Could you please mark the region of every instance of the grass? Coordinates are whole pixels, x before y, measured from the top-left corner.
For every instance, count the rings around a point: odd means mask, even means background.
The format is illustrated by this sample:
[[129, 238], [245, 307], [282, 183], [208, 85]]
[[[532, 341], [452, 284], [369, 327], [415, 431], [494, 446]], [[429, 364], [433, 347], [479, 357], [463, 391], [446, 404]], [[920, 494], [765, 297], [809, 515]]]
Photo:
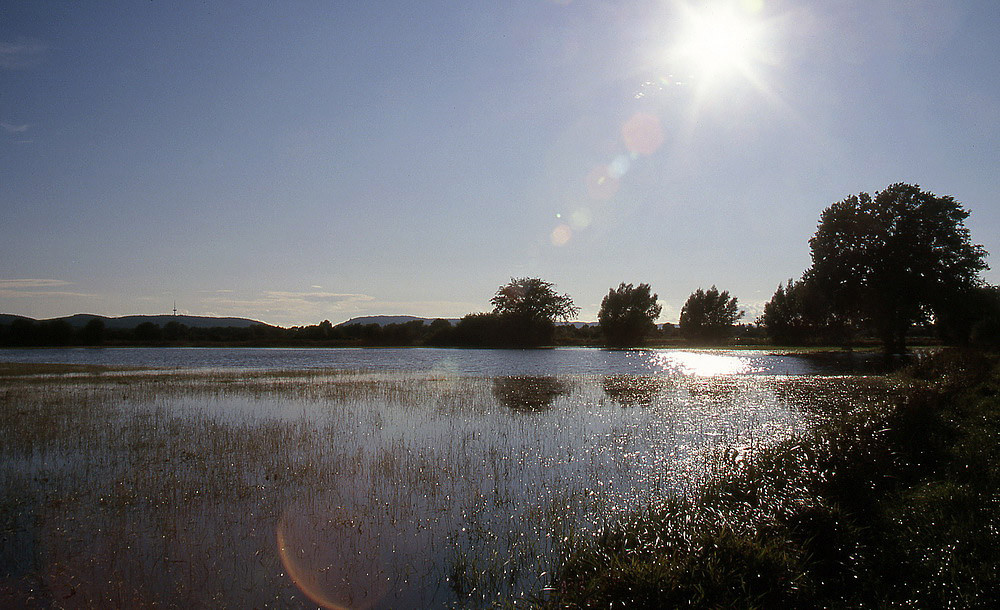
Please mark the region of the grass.
[[975, 353], [949, 352], [919, 358], [885, 400], [861, 406], [849, 402], [841, 411], [823, 414], [815, 427], [744, 460], [732, 452], [719, 453], [714, 471], [701, 487], [608, 525], [596, 536], [579, 544], [558, 572], [539, 605], [552, 608], [601, 607], [996, 607], [1000, 600], [1000, 367], [997, 358]]
[[[602, 524], [627, 511], [702, 481], [714, 448], [731, 445], [751, 453], [857, 394], [864, 381], [832, 378], [509, 377], [487, 378], [353, 371], [165, 371], [19, 365], [6, 368], [0, 383], [0, 607], [289, 606], [353, 602], [385, 607], [490, 607], [500, 597], [519, 604], [546, 585], [553, 570]], [[811, 414], [798, 405], [832, 404]]]

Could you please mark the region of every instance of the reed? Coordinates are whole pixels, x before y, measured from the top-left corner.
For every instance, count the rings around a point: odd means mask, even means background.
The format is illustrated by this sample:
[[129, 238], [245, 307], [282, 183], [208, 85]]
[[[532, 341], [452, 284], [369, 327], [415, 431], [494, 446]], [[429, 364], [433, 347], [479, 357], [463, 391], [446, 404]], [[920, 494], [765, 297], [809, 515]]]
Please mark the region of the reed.
[[[886, 380], [883, 390], [859, 401], [857, 388], [827, 386], [816, 392], [805, 391], [814, 383], [781, 387], [780, 396], [811, 404], [812, 425], [782, 442], [758, 448], [747, 457], [729, 447], [715, 453], [705, 481], [688, 491], [608, 523], [596, 536], [579, 541], [537, 604], [555, 608], [598, 607], [991, 607], [1000, 602], [1000, 503], [995, 492], [1000, 486], [1000, 391], [1000, 359], [976, 353], [944, 353], [923, 358], [905, 374]], [[826, 406], [815, 400], [834, 397]]]
[[[359, 371], [198, 371], [30, 366], [0, 367], [0, 606], [289, 606], [301, 603], [385, 606], [491, 606], [499, 597], [513, 603], [536, 595], [559, 565], [615, 518], [668, 497], [681, 498], [710, 474], [722, 446], [757, 451], [824, 414], [794, 404], [826, 391], [834, 400], [847, 395], [816, 380], [812, 391], [791, 378], [726, 378], [708, 379], [568, 377], [486, 378]], [[853, 381], [832, 379], [829, 386], [850, 385]]]

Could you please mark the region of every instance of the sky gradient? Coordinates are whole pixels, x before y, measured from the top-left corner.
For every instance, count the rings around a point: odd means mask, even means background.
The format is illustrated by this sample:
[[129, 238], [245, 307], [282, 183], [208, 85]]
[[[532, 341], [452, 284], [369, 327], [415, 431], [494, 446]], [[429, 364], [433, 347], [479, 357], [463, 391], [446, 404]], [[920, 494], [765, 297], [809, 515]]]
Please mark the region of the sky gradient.
[[[595, 320], [602, 296], [621, 282], [650, 283], [663, 305], [662, 321], [674, 321], [690, 292], [713, 285], [732, 293], [753, 319], [781, 281], [799, 276], [810, 263], [808, 243], [823, 208], [848, 196], [905, 181], [957, 199], [972, 213], [966, 224], [1000, 269], [1000, 4], [993, 0], [869, 0], [817, 1], [737, 0], [721, 8], [694, 1], [327, 2], [91, 3], [10, 0], [0, 10], [0, 312], [46, 318], [81, 312], [114, 315], [180, 313], [248, 317], [287, 327], [382, 313], [452, 318], [487, 309], [496, 288], [513, 277], [539, 276], [575, 298], [583, 320]], [[706, 48], [699, 22], [735, 18], [737, 33]], [[1000, 273], [992, 269], [983, 277], [997, 285]]]

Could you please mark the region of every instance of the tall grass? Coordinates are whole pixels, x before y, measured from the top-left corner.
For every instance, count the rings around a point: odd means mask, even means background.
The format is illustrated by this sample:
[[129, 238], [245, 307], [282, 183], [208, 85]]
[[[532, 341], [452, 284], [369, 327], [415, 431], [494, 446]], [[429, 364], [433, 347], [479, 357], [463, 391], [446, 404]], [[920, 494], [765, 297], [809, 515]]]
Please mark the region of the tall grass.
[[[607, 522], [660, 498], [677, 496], [710, 477], [714, 459], [741, 461], [811, 420], [826, 417], [826, 408], [808, 412], [795, 405], [812, 395], [840, 400], [857, 381], [774, 378], [521, 377], [485, 378], [355, 371], [211, 372], [49, 368], [35, 367], [0, 370], [0, 607], [241, 606], [490, 607], [499, 599], [522, 603], [546, 585], [555, 569]], [[738, 448], [726, 455], [714, 451], [724, 446]]]
[[583, 541], [563, 564], [539, 605], [550, 607], [995, 607], [1000, 601], [1000, 375], [997, 358], [980, 354], [951, 352], [923, 358], [902, 375], [885, 400], [862, 404], [853, 401], [817, 420], [815, 426], [746, 460], [732, 451], [720, 452], [709, 480], [684, 496], [671, 499], [608, 525], [596, 537]]

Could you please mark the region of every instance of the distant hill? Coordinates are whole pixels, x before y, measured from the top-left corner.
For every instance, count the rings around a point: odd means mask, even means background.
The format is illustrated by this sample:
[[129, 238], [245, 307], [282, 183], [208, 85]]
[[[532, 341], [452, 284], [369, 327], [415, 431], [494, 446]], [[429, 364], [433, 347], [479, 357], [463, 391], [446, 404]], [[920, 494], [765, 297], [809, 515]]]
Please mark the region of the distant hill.
[[[420, 321], [427, 325], [431, 323], [437, 318], [427, 318], [404, 315], [391, 316], [387, 315], [377, 315], [373, 316], [367, 316], [352, 318], [337, 325], [338, 326], [363, 325], [376, 324], [380, 326], [385, 326], [391, 324], [403, 324], [416, 321]], [[457, 319], [446, 319], [453, 325], [457, 323]]]
[[[403, 324], [415, 321], [421, 321], [425, 324], [431, 324], [436, 318], [428, 318], [404, 315], [390, 316], [382, 315], [357, 317], [341, 323], [336, 326], [362, 325], [375, 324], [381, 326], [385, 326], [391, 324]], [[564, 324], [578, 328], [585, 327], [595, 326], [599, 323], [593, 322], [585, 322], [577, 321]], [[455, 318], [444, 318], [454, 326], [458, 323], [459, 319]]]
[[107, 329], [131, 329], [145, 322], [151, 322], [161, 327], [172, 321], [194, 328], [231, 327], [244, 328], [263, 323], [258, 321], [244, 318], [214, 317], [179, 315], [136, 315], [117, 317], [109, 317], [92, 314], [77, 314], [67, 317], [39, 320], [11, 314], [0, 314], [0, 324], [9, 324], [16, 319], [23, 319], [38, 322], [46, 322], [58, 320], [64, 320], [75, 328], [81, 328], [94, 319], [101, 319]]
[[0, 324], [6, 325], [16, 320], [31, 320], [31, 318], [26, 318], [28, 317], [11, 314], [0, 314]]
[[592, 327], [600, 325], [598, 322], [593, 322], [573, 321], [575, 322], [570, 322], [560, 325], [572, 326], [578, 329], [585, 327]]

